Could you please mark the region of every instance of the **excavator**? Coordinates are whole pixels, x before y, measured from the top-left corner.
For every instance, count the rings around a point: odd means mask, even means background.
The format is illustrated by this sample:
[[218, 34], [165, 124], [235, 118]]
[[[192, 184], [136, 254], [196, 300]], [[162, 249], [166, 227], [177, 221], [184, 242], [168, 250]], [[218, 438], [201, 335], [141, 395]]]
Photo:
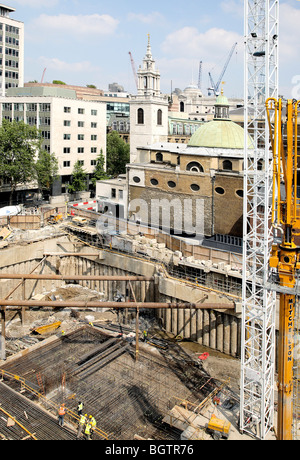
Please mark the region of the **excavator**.
[[297, 124], [300, 101], [288, 99], [286, 103], [281, 99], [268, 98], [266, 105], [270, 134], [270, 138], [273, 155], [272, 224], [275, 236], [269, 261], [273, 279], [271, 283], [279, 294], [280, 301], [279, 320], [278, 365], [278, 405], [277, 438], [281, 440], [293, 440], [293, 428], [295, 407], [293, 407], [294, 398], [299, 396], [293, 394], [295, 389], [294, 360], [295, 319], [296, 305], [298, 298], [298, 277], [300, 277], [300, 198], [297, 193], [298, 187], [298, 151]]

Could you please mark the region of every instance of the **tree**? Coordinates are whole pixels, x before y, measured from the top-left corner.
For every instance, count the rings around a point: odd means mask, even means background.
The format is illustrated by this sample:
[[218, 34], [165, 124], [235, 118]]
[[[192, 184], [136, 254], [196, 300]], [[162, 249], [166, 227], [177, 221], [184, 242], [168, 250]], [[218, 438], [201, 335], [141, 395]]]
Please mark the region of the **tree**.
[[107, 135], [107, 173], [110, 175], [115, 177], [126, 172], [126, 166], [130, 161], [130, 146], [124, 142], [116, 131], [113, 131]]
[[46, 192], [50, 192], [52, 186], [54, 182], [57, 178], [59, 169], [58, 165], [58, 161], [54, 153], [48, 153], [45, 149], [40, 149], [39, 156], [35, 166], [39, 189], [40, 193]]
[[109, 177], [106, 172], [105, 169], [105, 160], [102, 149], [101, 150], [101, 151], [98, 157], [97, 156], [97, 161], [94, 172], [93, 171], [93, 176], [91, 180], [92, 183], [94, 187], [96, 186], [96, 182], [102, 180], [108, 179]]
[[10, 122], [4, 118], [0, 127], [0, 179], [1, 183], [9, 184], [10, 188], [10, 205], [13, 201], [13, 196], [18, 184], [23, 184], [36, 179], [35, 158], [40, 148], [40, 134], [35, 126], [30, 126], [21, 121], [20, 122], [14, 121]]
[[53, 80], [53, 82], [51, 83], [61, 85], [66, 85], [66, 83], [60, 80]]
[[86, 190], [87, 184], [87, 174], [85, 170], [83, 168], [80, 162], [81, 161], [77, 161], [74, 166], [74, 168], [72, 174], [72, 181], [68, 188], [69, 193], [75, 193]]

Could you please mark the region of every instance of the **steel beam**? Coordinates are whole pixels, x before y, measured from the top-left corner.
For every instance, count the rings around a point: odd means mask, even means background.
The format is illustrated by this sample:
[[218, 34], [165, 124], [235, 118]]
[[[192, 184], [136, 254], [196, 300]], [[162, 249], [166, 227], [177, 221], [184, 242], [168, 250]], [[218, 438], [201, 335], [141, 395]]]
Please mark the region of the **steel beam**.
[[116, 302], [86, 301], [88, 302], [80, 301], [39, 301], [25, 300], [27, 301], [19, 300], [0, 300], [0, 306], [11, 307], [38, 307], [61, 308], [99, 308], [108, 309], [112, 308], [117, 309], [142, 308], [155, 309], [190, 309], [231, 310], [235, 308], [233, 303], [229, 304], [215, 303], [204, 304], [184, 303], [156, 303], [134, 302]]
[[80, 275], [66, 275], [28, 274], [6, 274], [0, 273], [0, 279], [21, 280], [59, 280], [63, 281], [68, 280], [81, 281], [85, 280], [86, 281], [139, 281], [154, 281], [154, 277], [138, 276], [114, 276]]

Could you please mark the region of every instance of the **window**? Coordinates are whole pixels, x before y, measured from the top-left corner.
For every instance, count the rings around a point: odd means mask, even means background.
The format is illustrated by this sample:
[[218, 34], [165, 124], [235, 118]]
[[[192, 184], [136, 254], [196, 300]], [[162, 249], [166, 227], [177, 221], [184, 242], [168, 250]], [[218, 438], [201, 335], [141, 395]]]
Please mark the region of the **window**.
[[82, 127], [83, 129], [84, 125], [84, 122], [82, 121], [78, 121], [78, 127]]
[[64, 120], [64, 126], [69, 127], [71, 126], [71, 121], [69, 120]]
[[71, 113], [71, 107], [64, 107], [64, 113]]
[[71, 134], [64, 134], [64, 140], [71, 140]]
[[78, 160], [78, 164], [81, 166], [84, 166], [84, 160]]
[[78, 147], [78, 153], [84, 153], [84, 148], [82, 147]]
[[84, 134], [78, 134], [78, 140], [83, 141], [84, 139]]
[[70, 147], [66, 147], [63, 149], [63, 153], [66, 154], [70, 154], [71, 152], [71, 151]]
[[119, 188], [119, 199], [123, 199], [123, 190], [120, 190]]
[[91, 122], [91, 128], [97, 128], [97, 123], [93, 122]]
[[111, 191], [111, 196], [112, 198], [116, 198], [116, 189], [112, 188]]
[[184, 112], [184, 102], [180, 102], [180, 112]]
[[158, 180], [154, 178], [150, 180], [151, 185], [156, 186], [158, 185]]
[[97, 147], [92, 147], [91, 149], [91, 153], [94, 154], [98, 153], [97, 152]]
[[225, 192], [224, 188], [220, 187], [216, 187], [215, 192], [216, 190], [216, 193], [220, 195], [224, 195], [225, 193]]
[[91, 113], [92, 116], [97, 116], [97, 110], [93, 110], [92, 108]]
[[160, 108], [157, 113], [157, 125], [161, 126], [162, 124], [162, 111]]
[[223, 170], [233, 171], [232, 170], [232, 162], [230, 160], [226, 160], [224, 161], [223, 162]]
[[91, 141], [97, 141], [97, 135], [91, 135]]
[[163, 155], [161, 153], [157, 153], [156, 156], [156, 162], [163, 162]]
[[196, 192], [200, 190], [200, 186], [197, 184], [191, 184], [191, 185], [190, 187], [192, 191]]
[[204, 170], [201, 164], [197, 162], [194, 161], [189, 163], [186, 168], [187, 171], [196, 172], [204, 172]]
[[238, 197], [243, 198], [244, 197], [244, 193], [243, 190], [237, 190], [236, 193]]
[[70, 161], [64, 161], [63, 164], [64, 169], [66, 167], [70, 167]]
[[97, 160], [91, 160], [91, 166], [96, 166], [97, 164]]
[[168, 184], [169, 188], [175, 188], [176, 187], [176, 183], [173, 181], [169, 181]]
[[138, 176], [134, 176], [136, 177], [133, 177], [133, 181], [136, 183], [140, 183], [141, 181], [141, 180]]
[[141, 108], [139, 108], [137, 113], [138, 117], [138, 124], [144, 124], [144, 110]]
[[78, 108], [78, 114], [84, 114], [85, 112], [86, 111], [82, 108]]

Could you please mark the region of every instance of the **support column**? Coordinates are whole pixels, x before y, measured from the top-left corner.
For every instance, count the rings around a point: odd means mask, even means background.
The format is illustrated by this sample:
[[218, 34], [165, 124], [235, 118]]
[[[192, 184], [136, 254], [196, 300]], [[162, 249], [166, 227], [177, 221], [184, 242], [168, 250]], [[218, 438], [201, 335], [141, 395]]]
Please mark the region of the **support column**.
[[5, 312], [6, 308], [4, 307], [3, 306], [0, 310], [1, 325], [0, 332], [1, 333], [0, 340], [0, 359], [2, 360], [6, 360], [6, 343], [5, 324]]

